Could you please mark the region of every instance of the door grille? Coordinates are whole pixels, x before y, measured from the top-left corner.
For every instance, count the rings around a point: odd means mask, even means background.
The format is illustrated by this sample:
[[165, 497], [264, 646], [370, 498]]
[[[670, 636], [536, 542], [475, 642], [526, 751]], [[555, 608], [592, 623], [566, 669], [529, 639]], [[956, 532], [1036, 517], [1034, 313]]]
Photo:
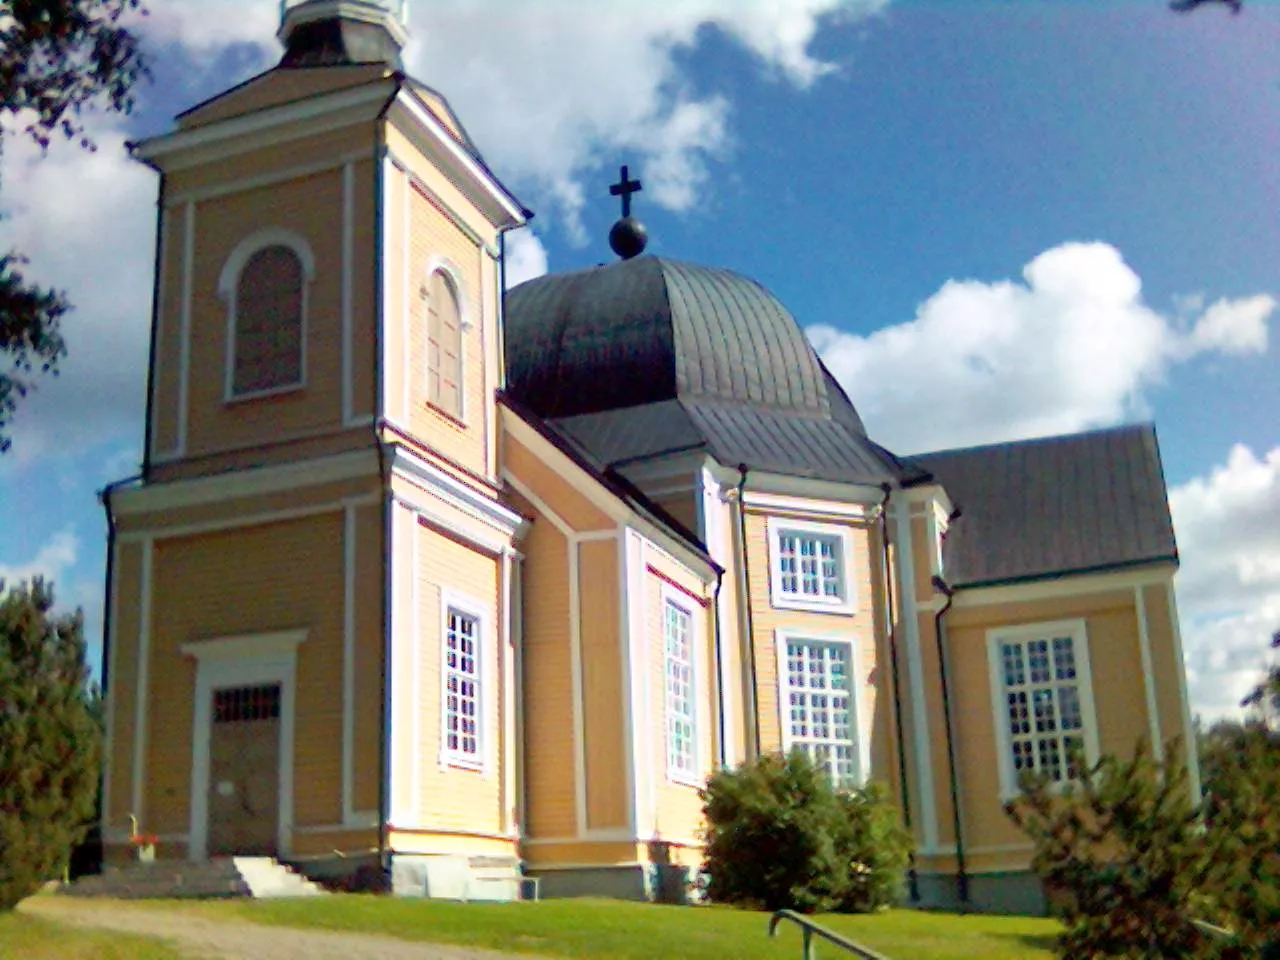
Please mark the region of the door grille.
[[213, 723], [229, 723], [277, 719], [280, 715], [280, 684], [263, 685], [222, 689], [214, 691], [213, 716]]

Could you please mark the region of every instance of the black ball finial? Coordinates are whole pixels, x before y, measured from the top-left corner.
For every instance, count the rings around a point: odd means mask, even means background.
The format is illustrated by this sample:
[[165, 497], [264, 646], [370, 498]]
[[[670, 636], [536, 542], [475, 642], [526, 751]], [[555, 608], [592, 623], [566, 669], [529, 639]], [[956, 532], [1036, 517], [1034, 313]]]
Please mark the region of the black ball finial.
[[648, 236], [645, 226], [634, 217], [626, 216], [616, 222], [609, 233], [609, 242], [612, 249], [623, 260], [634, 258], [643, 252], [647, 244]]

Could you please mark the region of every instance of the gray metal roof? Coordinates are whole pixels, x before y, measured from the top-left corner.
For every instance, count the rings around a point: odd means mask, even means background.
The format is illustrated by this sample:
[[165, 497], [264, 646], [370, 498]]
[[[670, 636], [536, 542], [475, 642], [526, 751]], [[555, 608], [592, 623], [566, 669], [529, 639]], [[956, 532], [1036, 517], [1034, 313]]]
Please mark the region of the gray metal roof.
[[505, 303], [509, 391], [545, 417], [556, 418], [676, 399], [738, 403], [830, 416], [833, 404], [846, 406], [852, 419], [858, 417], [842, 393], [832, 396], [827, 375], [799, 325], [783, 305], [757, 282], [729, 271], [644, 256], [579, 272], [545, 276], [523, 283], [508, 293]]
[[944, 577], [954, 586], [989, 585], [1125, 567], [1178, 558], [1154, 426], [1145, 424], [1072, 435], [939, 452], [910, 458], [936, 477], [963, 514], [952, 523], [944, 547]]
[[701, 447], [727, 465], [854, 483], [894, 482], [904, 476], [899, 463], [869, 440], [856, 409], [818, 357], [789, 311], [757, 282], [728, 271], [646, 256], [583, 271], [537, 278], [510, 290], [505, 301], [508, 390], [515, 399], [549, 420], [597, 463], [612, 464]]

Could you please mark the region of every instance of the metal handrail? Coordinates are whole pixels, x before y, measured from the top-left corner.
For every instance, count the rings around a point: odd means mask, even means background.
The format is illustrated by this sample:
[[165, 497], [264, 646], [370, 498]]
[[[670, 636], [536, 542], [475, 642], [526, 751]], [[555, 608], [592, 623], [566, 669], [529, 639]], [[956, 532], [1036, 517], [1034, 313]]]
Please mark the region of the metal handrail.
[[792, 910], [779, 910], [772, 915], [769, 925], [769, 937], [777, 937], [777, 926], [784, 920], [794, 923], [801, 928], [803, 939], [803, 960], [816, 960], [816, 949], [812, 941], [815, 936], [825, 940], [851, 954], [864, 960], [890, 960], [884, 955], [845, 938]]

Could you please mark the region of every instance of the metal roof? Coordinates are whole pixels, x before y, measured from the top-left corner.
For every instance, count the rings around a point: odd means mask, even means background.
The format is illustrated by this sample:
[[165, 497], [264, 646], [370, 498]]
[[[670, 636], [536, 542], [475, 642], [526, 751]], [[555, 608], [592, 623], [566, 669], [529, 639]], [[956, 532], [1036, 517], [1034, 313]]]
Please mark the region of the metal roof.
[[573, 273], [544, 276], [519, 285], [507, 294], [505, 306], [510, 391], [545, 417], [557, 418], [675, 399], [740, 403], [829, 416], [834, 402], [849, 405], [842, 393], [832, 397], [825, 371], [796, 321], [780, 302], [756, 282], [733, 272], [646, 256]]
[[944, 547], [944, 576], [954, 586], [979, 586], [1114, 569], [1158, 561], [1177, 561], [1177, 551], [1154, 426], [1143, 424], [1086, 433], [924, 454], [910, 459], [933, 474], [962, 513], [950, 526]]

